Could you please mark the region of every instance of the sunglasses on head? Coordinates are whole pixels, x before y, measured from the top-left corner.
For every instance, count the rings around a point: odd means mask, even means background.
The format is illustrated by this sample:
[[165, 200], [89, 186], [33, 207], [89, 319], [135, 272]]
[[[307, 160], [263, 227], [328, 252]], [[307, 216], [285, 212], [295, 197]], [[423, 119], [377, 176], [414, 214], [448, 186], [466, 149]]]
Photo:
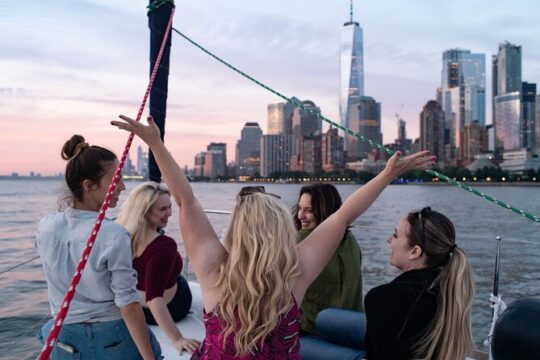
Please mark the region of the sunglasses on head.
[[426, 240], [425, 227], [425, 218], [427, 214], [432, 209], [429, 207], [424, 207], [424, 208], [417, 212], [418, 215], [418, 219], [421, 230], [422, 236], [422, 246], [421, 244], [422, 253], [424, 252]]
[[241, 198], [255, 193], [261, 193], [263, 194], [272, 196], [276, 198], [281, 199], [282, 198], [278, 195], [271, 193], [267, 193], [265, 190], [264, 186], [246, 186], [241, 189], [239, 193], [239, 197]]

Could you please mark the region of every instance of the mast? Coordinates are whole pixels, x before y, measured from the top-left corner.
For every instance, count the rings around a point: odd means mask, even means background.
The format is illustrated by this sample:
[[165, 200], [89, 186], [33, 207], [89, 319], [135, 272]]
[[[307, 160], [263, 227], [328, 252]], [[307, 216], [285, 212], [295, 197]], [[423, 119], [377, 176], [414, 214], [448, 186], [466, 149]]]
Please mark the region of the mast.
[[[172, 30], [169, 34], [158, 70], [150, 94], [149, 104], [150, 112], [154, 121], [160, 130], [162, 140], [164, 140], [168, 89], [168, 83]], [[156, 61], [167, 25], [174, 5], [173, 1], [154, 1], [150, 0], [149, 3], [162, 3], [156, 8], [150, 7], [148, 14], [148, 25], [150, 29], [150, 74]], [[155, 160], [153, 153], [149, 151], [148, 163], [149, 175], [149, 180], [158, 182], [161, 182], [161, 172]]]

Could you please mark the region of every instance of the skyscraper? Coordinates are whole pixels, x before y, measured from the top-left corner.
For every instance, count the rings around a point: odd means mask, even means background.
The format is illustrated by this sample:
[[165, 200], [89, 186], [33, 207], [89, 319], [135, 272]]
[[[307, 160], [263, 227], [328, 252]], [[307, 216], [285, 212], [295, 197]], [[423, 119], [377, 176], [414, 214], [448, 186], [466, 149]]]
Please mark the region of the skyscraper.
[[237, 142], [236, 153], [236, 165], [238, 169], [238, 175], [253, 175], [257, 172], [259, 172], [260, 154], [260, 140], [262, 135], [262, 131], [257, 122], [246, 122], [241, 131], [241, 139]]
[[521, 147], [532, 150], [535, 145], [535, 111], [536, 89], [536, 84], [532, 83], [522, 82], [521, 101], [520, 131], [520, 137]]
[[444, 123], [445, 115], [440, 105], [437, 101], [431, 100], [426, 103], [420, 115], [420, 150], [428, 150], [437, 157], [437, 161], [440, 167], [444, 162], [444, 155], [445, 151], [444, 138]]
[[333, 128], [331, 127], [326, 133], [323, 138], [322, 147], [322, 164], [323, 170], [328, 172], [333, 171], [338, 171], [344, 169], [343, 142], [343, 137], [340, 136], [337, 128]]
[[477, 122], [481, 126], [485, 126], [485, 55], [473, 53], [469, 50], [455, 49], [451, 49], [443, 52], [443, 57], [441, 87], [441, 102], [442, 108], [445, 113], [446, 124], [445, 125], [449, 135], [448, 142], [457, 148], [461, 148], [461, 134], [464, 126], [473, 122]]
[[205, 156], [204, 165], [204, 176], [211, 178], [221, 177], [225, 176], [227, 172], [226, 157], [226, 143], [215, 143], [211, 142], [207, 147], [207, 151]]
[[[368, 138], [377, 143], [382, 144], [381, 122], [381, 104], [371, 97], [367, 96], [362, 96], [353, 100], [349, 114], [349, 119], [350, 129]], [[348, 143], [347, 161], [355, 161], [367, 158], [369, 153], [375, 150], [372, 146], [362, 140], [350, 135], [345, 135], [345, 143]]]
[[260, 168], [261, 176], [266, 177], [275, 172], [282, 172], [289, 171], [290, 167], [289, 166], [291, 157], [292, 139], [292, 135], [283, 134], [281, 135], [263, 135], [261, 139], [261, 153]]
[[[269, 135], [291, 134], [292, 128], [292, 118], [294, 109], [294, 105], [289, 102], [281, 102], [277, 103], [269, 104], [267, 108], [268, 115], [267, 122], [267, 131]], [[294, 100], [298, 101], [299, 100], [293, 97]]]
[[[364, 95], [364, 88], [363, 33], [362, 29], [359, 24], [353, 20], [353, 9], [351, 0], [350, 9], [350, 20], [344, 23], [341, 33], [340, 62], [340, 115], [341, 125], [349, 128], [349, 123], [351, 106], [354, 99]], [[347, 150], [347, 141], [345, 141], [345, 150]]]
[[534, 147], [535, 151], [534, 151], [536, 155], [540, 156], [540, 95], [536, 95], [535, 106], [535, 145]]
[[496, 74], [493, 76], [497, 86], [493, 96], [503, 95], [508, 93], [521, 91], [522, 85], [522, 63], [521, 46], [512, 44], [508, 42], [499, 45], [498, 54], [493, 57], [496, 68]]

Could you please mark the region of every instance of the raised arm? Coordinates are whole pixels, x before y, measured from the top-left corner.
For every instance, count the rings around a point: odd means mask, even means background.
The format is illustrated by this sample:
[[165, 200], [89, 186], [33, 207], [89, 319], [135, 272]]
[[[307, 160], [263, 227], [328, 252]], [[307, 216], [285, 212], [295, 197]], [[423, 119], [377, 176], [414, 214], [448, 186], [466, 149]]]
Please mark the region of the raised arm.
[[203, 292], [213, 287], [217, 279], [219, 267], [226, 257], [226, 252], [219, 240], [200, 204], [194, 196], [192, 189], [182, 170], [165, 146], [160, 137], [159, 129], [153, 121], [152, 117], [148, 117], [148, 126], [123, 115], [119, 115], [121, 121], [111, 121], [111, 124], [121, 129], [132, 132], [143, 140], [151, 149], [164, 179], [180, 209], [179, 214], [180, 226], [186, 251], [194, 271], [201, 285]]
[[389, 160], [385, 169], [373, 179], [352, 194], [337, 211], [320, 224], [307, 238], [298, 245], [301, 273], [295, 284], [294, 292], [297, 301], [301, 301], [306, 290], [324, 268], [334, 253], [348, 226], [365, 211], [369, 208], [379, 195], [394, 178], [413, 169], [424, 169], [433, 165], [435, 157], [429, 155], [429, 151], [423, 151], [401, 159], [399, 153], [394, 154]]

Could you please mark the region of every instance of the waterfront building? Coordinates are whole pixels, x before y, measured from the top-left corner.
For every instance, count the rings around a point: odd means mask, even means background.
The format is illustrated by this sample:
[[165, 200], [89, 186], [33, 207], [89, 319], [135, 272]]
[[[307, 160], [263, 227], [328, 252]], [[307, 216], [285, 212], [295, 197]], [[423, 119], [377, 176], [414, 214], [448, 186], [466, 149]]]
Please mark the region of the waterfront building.
[[301, 164], [301, 170], [309, 174], [320, 174], [322, 171], [322, 136], [320, 133], [312, 136], [303, 136], [301, 143], [301, 152], [300, 156]]
[[194, 162], [194, 168], [193, 172], [194, 176], [198, 177], [202, 177], [205, 176], [204, 170], [205, 164], [206, 152], [199, 152], [199, 153], [195, 155]]
[[460, 148], [463, 165], [467, 165], [471, 163], [476, 155], [488, 151], [488, 146], [487, 131], [485, 127], [475, 122], [465, 125], [462, 131], [463, 146]]
[[448, 132], [447, 144], [457, 149], [455, 153], [459, 156], [460, 152], [458, 151], [462, 144], [461, 134], [465, 125], [476, 122], [482, 126], [485, 126], [485, 85], [486, 81], [485, 68], [485, 54], [473, 53], [469, 50], [457, 49], [451, 49], [443, 52], [442, 76], [440, 93], [439, 97], [441, 101], [440, 103], [445, 114], [445, 125]]
[[[349, 121], [350, 129], [377, 143], [382, 144], [381, 122], [381, 104], [371, 97], [367, 96], [361, 96], [353, 100], [349, 114]], [[377, 151], [374, 147], [358, 138], [350, 135], [346, 135], [345, 140], [347, 151], [347, 161], [350, 162], [367, 158], [369, 154]]]
[[330, 128], [324, 135], [322, 143], [322, 166], [323, 170], [327, 172], [336, 171], [342, 171], [344, 167], [343, 137], [339, 135], [338, 129], [330, 127]]
[[536, 95], [535, 99], [535, 145], [534, 147], [535, 151], [534, 151], [536, 155], [540, 156], [540, 95]]
[[260, 143], [262, 135], [262, 131], [257, 122], [246, 122], [241, 131], [241, 136], [236, 145], [236, 160], [237, 174], [240, 176], [252, 176], [259, 172], [260, 158]]
[[[344, 23], [341, 31], [340, 56], [340, 117], [341, 125], [350, 129], [350, 114], [353, 104], [354, 99], [364, 95], [364, 70], [363, 37], [363, 31], [359, 23], [353, 20], [353, 10], [351, 1], [349, 21]], [[348, 145], [346, 141], [344, 145], [346, 151]]]
[[524, 82], [522, 84], [521, 96], [520, 121], [520, 142], [521, 148], [524, 148], [532, 150], [535, 146], [535, 112], [536, 90], [536, 84]]
[[422, 111], [420, 114], [420, 150], [428, 150], [437, 157], [438, 166], [442, 168], [445, 164], [445, 145], [444, 141], [445, 125], [445, 115], [440, 104], [434, 100], [430, 100], [424, 106]]
[[[269, 135], [292, 134], [292, 119], [294, 108], [295, 108], [293, 104], [289, 102], [282, 102], [278, 103], [269, 104], [267, 108], [267, 132]], [[293, 97], [294, 100], [299, 101], [299, 100]]]
[[[292, 130], [293, 142], [292, 155], [299, 155], [301, 152], [301, 143], [304, 137], [312, 137], [321, 134], [322, 130], [322, 120], [318, 117], [307, 110], [304, 110], [298, 107], [295, 107], [292, 115]], [[312, 101], [307, 100], [300, 102], [304, 107], [317, 113], [320, 113], [320, 108]]]
[[520, 128], [521, 106], [521, 93], [517, 91], [501, 95], [494, 97], [495, 105], [495, 133], [497, 144], [503, 152], [519, 149], [521, 144], [520, 139]]
[[260, 172], [262, 177], [267, 177], [274, 172], [285, 172], [290, 170], [290, 161], [292, 154], [292, 135], [283, 134], [281, 135], [263, 135], [261, 139], [260, 160]]
[[207, 147], [204, 164], [204, 176], [214, 179], [219, 177], [223, 177], [227, 175], [226, 147], [226, 143], [217, 143], [211, 142]]
[[531, 169], [535, 171], [540, 170], [540, 158], [527, 149], [519, 149], [521, 150], [509, 151], [505, 151], [503, 155], [503, 161], [500, 165], [501, 169], [507, 171], [511, 173], [519, 174], [523, 174], [527, 170]]

